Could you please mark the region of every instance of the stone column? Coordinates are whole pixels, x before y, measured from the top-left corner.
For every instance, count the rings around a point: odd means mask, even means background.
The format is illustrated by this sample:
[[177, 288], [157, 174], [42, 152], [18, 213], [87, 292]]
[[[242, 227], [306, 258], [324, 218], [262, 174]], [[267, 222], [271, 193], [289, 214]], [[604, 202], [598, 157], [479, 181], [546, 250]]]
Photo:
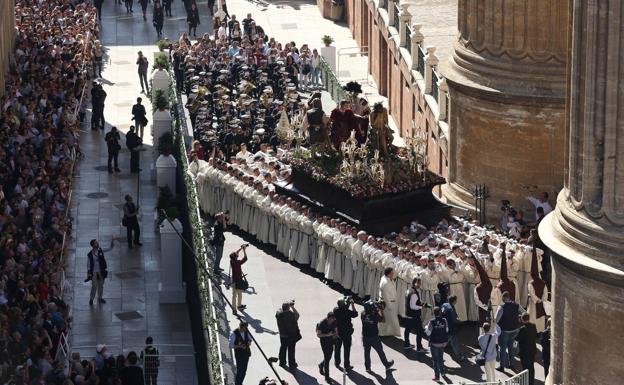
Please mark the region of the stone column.
[[416, 71], [418, 68], [418, 52], [420, 45], [424, 40], [424, 35], [420, 31], [423, 25], [419, 24], [412, 24], [411, 45], [411, 55], [412, 63], [411, 70]]
[[449, 183], [443, 187], [443, 195], [451, 203], [470, 209], [475, 205], [471, 193], [475, 184], [487, 184], [491, 195], [487, 209], [491, 220], [499, 215], [500, 199], [510, 199], [513, 205], [530, 213], [535, 211], [525, 198], [527, 194], [523, 186], [533, 185], [553, 196], [562, 188], [564, 150], [565, 82], [567, 51], [568, 0], [524, 0], [502, 1], [480, 0], [458, 0], [458, 21], [459, 37], [449, 61], [440, 64], [439, 69], [447, 80], [450, 94], [449, 137]]
[[624, 366], [620, 363], [621, 348], [624, 344], [624, 205], [624, 117], [620, 114], [624, 109], [624, 63], [621, 58], [624, 47], [624, 7], [619, 0], [572, 0], [573, 21], [569, 40], [571, 49], [568, 75], [567, 136], [568, 156], [564, 187], [558, 197], [556, 209], [543, 220], [539, 229], [540, 237], [552, 250], [554, 311], [552, 317], [551, 368], [547, 384], [600, 384], [621, 383], [624, 376]]
[[433, 84], [433, 71], [434, 67], [438, 65], [439, 60], [435, 54], [436, 46], [426, 46], [425, 65], [425, 93], [431, 93]]

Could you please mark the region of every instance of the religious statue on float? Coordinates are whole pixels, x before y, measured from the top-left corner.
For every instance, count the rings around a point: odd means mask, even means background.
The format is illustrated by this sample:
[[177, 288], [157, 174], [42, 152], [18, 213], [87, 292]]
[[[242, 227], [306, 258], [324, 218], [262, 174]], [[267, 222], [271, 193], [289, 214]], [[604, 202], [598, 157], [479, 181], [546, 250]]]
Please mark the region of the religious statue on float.
[[388, 157], [392, 147], [393, 137], [392, 131], [389, 127], [388, 122], [388, 110], [379, 102], [374, 105], [372, 113], [370, 115], [370, 124], [367, 137], [367, 144], [372, 151], [378, 150], [380, 157], [384, 158]]

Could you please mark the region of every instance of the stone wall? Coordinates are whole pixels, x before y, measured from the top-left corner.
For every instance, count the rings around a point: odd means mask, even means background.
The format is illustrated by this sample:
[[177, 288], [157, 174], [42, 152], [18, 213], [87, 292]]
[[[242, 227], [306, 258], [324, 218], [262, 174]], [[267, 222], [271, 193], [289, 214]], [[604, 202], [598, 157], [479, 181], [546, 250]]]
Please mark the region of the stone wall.
[[12, 51], [14, 46], [15, 28], [14, 5], [14, 0], [1, 0], [0, 3], [0, 95], [4, 94], [5, 79], [8, 68], [8, 58]]
[[485, 184], [489, 189], [490, 196], [487, 207], [488, 222], [495, 222], [500, 215], [500, 200], [507, 199], [517, 208], [526, 209], [527, 219], [534, 220], [534, 208], [526, 199], [528, 186], [550, 194], [552, 204], [556, 195], [563, 186], [565, 142], [565, 98], [568, 14], [568, 0], [554, 0], [546, 2], [534, 0], [519, 0], [511, 2], [494, 2], [483, 0], [458, 0], [458, 23], [459, 37], [449, 61], [442, 64], [442, 72], [447, 79], [450, 95], [449, 154], [449, 183], [443, 187], [444, 197], [452, 204], [469, 208], [475, 205], [471, 193], [476, 184]]

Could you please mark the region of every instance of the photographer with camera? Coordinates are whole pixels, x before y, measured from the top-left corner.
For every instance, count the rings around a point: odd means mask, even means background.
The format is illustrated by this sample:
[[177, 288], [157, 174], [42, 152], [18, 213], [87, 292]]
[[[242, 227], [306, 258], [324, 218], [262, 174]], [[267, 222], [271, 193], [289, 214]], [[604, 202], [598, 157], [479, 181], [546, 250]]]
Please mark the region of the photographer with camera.
[[213, 247], [214, 257], [214, 261], [213, 268], [215, 273], [219, 273], [223, 271], [220, 267], [220, 263], [222, 258], [225, 239], [224, 233], [226, 230], [229, 223], [229, 210], [224, 212], [218, 213], [214, 216], [216, 220], [212, 230], [213, 236], [211, 243]]
[[379, 333], [378, 323], [385, 321], [384, 311], [385, 305], [383, 301], [377, 301], [375, 302], [370, 300], [364, 303], [364, 311], [361, 315], [362, 325], [362, 337], [364, 349], [365, 366], [366, 372], [371, 372], [371, 365], [370, 352], [371, 348], [377, 352], [387, 371], [394, 365], [394, 361], [388, 361], [384, 352]]
[[422, 344], [422, 340], [424, 335], [424, 331], [422, 325], [421, 313], [423, 308], [431, 308], [431, 305], [421, 301], [419, 292], [421, 287], [421, 278], [414, 278], [412, 281], [412, 287], [406, 292], [406, 312], [405, 310], [406, 317], [406, 321], [404, 333], [404, 348], [409, 349], [414, 346], [410, 344], [409, 335], [415, 328], [417, 340], [417, 344], [416, 346], [418, 352], [426, 352]]
[[[242, 272], [242, 266], [248, 259], [246, 252], [246, 248], [250, 245], [244, 243], [239, 250], [230, 254], [230, 259], [232, 291], [232, 306], [235, 308], [234, 313], [237, 309], [243, 311], [247, 306], [242, 304], [242, 292], [247, 289], [249, 285], [245, 277]], [[238, 257], [241, 250], [243, 253], [243, 258]]]
[[298, 324], [299, 314], [295, 307], [295, 300], [292, 301], [283, 303], [281, 309], [277, 311], [276, 316], [277, 324], [280, 337], [279, 364], [282, 367], [286, 368], [286, 358], [288, 355], [288, 363], [289, 368], [294, 370], [298, 366], [295, 357], [295, 351], [296, 343], [302, 338]]
[[337, 305], [333, 312], [336, 319], [338, 336], [335, 342], [335, 348], [334, 359], [336, 368], [340, 368], [341, 358], [341, 347], [344, 346], [344, 370], [350, 370], [354, 367], [350, 365], [350, 353], [352, 342], [352, 335], [354, 331], [353, 325], [351, 320], [357, 317], [358, 313], [355, 309], [354, 301], [351, 296], [347, 296], [338, 300]]

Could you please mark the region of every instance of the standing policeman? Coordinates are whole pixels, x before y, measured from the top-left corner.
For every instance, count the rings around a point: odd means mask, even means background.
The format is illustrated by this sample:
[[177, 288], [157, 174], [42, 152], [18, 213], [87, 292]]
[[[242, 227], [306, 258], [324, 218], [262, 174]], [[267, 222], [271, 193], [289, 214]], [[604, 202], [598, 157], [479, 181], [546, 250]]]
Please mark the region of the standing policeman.
[[[352, 335], [354, 331], [353, 325], [351, 320], [357, 317], [358, 313], [355, 309], [354, 303], [351, 297], [346, 297], [339, 300], [336, 307], [333, 312], [336, 319], [338, 336], [335, 342], [335, 349], [334, 358], [336, 367], [340, 369], [341, 357], [341, 347], [344, 346], [344, 370], [350, 370], [354, 367], [350, 365], [350, 353], [352, 342]], [[351, 306], [349, 309], [349, 303]]]

